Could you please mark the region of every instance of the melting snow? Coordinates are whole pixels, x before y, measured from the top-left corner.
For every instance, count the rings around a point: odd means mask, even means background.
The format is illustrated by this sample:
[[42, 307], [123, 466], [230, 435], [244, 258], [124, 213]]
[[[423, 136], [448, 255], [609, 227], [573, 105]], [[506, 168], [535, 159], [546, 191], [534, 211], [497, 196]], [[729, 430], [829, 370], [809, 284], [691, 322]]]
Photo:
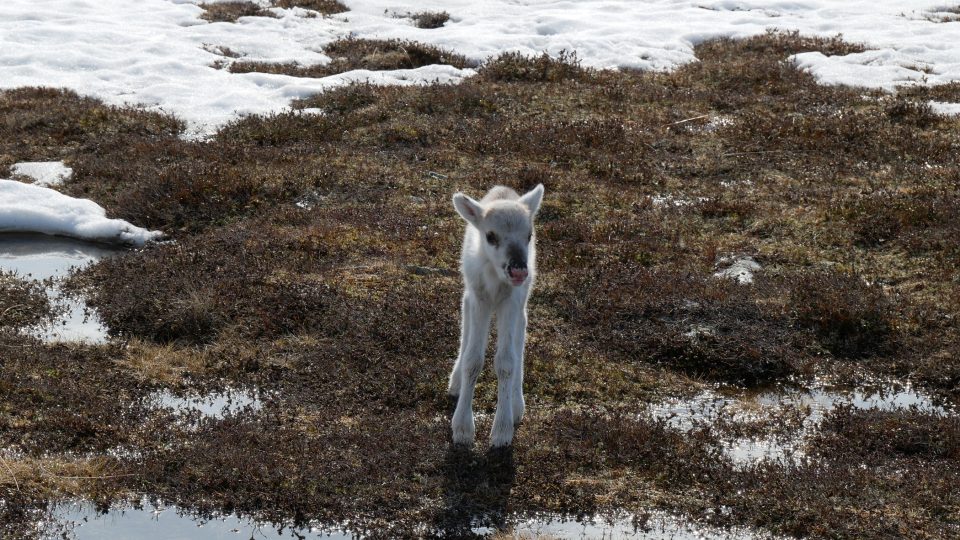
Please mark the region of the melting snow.
[[[354, 81], [390, 84], [454, 83], [474, 74], [474, 70], [437, 66], [388, 72], [357, 71], [318, 79], [259, 73], [231, 73], [214, 65], [232, 62], [234, 53], [246, 60], [317, 65], [331, 60], [321, 51], [325, 45], [341, 37], [409, 39], [445, 47], [477, 63], [509, 50], [529, 55], [574, 51], [586, 66], [667, 70], [695, 60], [693, 45], [717, 36], [746, 37], [777, 29], [822, 36], [842, 34], [847, 41], [864, 43], [869, 50], [862, 53], [829, 57], [817, 52], [795, 55], [794, 61], [826, 82], [890, 89], [899, 84], [939, 84], [960, 80], [960, 24], [940, 21], [928, 5], [908, 5], [898, 0], [801, 1], [605, 0], [486, 0], [345, 0], [350, 12], [320, 18], [303, 9], [271, 9], [278, 18], [242, 17], [235, 23], [202, 21], [201, 0], [102, 0], [95, 2], [47, 0], [39, 10], [35, 0], [5, 0], [0, 7], [0, 88], [43, 85], [70, 88], [113, 104], [136, 104], [173, 113], [187, 120], [192, 135], [206, 135], [238, 115], [275, 112], [286, 108], [291, 100]], [[408, 15], [419, 11], [447, 11], [452, 18], [440, 29], [420, 29]]]
[[58, 185], [69, 179], [73, 173], [73, 169], [67, 166], [61, 161], [54, 162], [23, 162], [15, 164], [11, 167], [11, 174], [18, 176], [24, 176], [32, 179], [34, 184], [42, 186], [53, 186]]
[[921, 412], [940, 415], [953, 414], [953, 411], [937, 405], [927, 396], [911, 387], [890, 382], [877, 388], [838, 388], [820, 381], [808, 389], [764, 392], [758, 395], [741, 394], [728, 397], [710, 389], [686, 399], [673, 398], [651, 405], [650, 412], [654, 418], [665, 420], [670, 427], [686, 431], [711, 424], [724, 417], [737, 421], [760, 419], [776, 411], [800, 411], [803, 417], [799, 430], [786, 434], [770, 434], [753, 437], [736, 437], [724, 441], [724, 452], [738, 465], [751, 465], [763, 460], [795, 462], [807, 455], [806, 447], [810, 439], [817, 431], [826, 415], [844, 405], [861, 410], [874, 409], [892, 411], [915, 409]]
[[960, 115], [960, 103], [950, 103], [946, 102], [930, 101], [929, 104], [935, 113], [948, 116], [955, 116]]
[[90, 200], [73, 198], [46, 187], [0, 179], [0, 232], [38, 232], [53, 235], [67, 236], [86, 240], [142, 246], [146, 241], [158, 239], [163, 235], [158, 231], [149, 231], [119, 219], [108, 219], [102, 207]]

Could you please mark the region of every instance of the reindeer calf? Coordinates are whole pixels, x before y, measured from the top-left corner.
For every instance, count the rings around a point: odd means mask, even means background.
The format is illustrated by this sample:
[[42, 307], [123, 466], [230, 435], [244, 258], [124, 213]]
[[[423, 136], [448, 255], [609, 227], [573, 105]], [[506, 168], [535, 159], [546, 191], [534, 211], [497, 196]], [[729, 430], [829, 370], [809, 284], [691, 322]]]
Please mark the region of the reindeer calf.
[[454, 208], [468, 223], [463, 244], [461, 266], [465, 288], [462, 301], [462, 322], [459, 354], [449, 379], [448, 393], [458, 398], [452, 422], [453, 443], [471, 446], [475, 437], [475, 427], [472, 405], [476, 383], [483, 366], [491, 318], [496, 314], [497, 326], [497, 344], [494, 365], [498, 380], [497, 404], [491, 435], [491, 447], [508, 446], [524, 413], [524, 399], [522, 394], [523, 358], [527, 321], [526, 304], [535, 276], [535, 241], [533, 221], [542, 200], [544, 189], [539, 185], [521, 197], [511, 189], [501, 186], [493, 187], [479, 202], [461, 193], [453, 195]]

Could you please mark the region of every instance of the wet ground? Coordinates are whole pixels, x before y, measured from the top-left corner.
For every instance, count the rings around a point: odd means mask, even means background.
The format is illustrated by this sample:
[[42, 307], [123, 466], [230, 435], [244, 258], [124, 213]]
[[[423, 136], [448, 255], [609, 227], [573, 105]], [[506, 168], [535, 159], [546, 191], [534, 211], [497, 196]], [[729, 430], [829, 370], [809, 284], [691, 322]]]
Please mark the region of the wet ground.
[[59, 285], [71, 273], [105, 258], [122, 253], [121, 249], [109, 246], [60, 237], [37, 234], [24, 234], [2, 233], [0, 237], [0, 270], [14, 272], [20, 277], [44, 282], [48, 296], [60, 313], [58, 317], [39, 327], [25, 330], [48, 342], [67, 342], [104, 343], [108, 338], [106, 329], [96, 312], [90, 309], [83, 298], [72, 294], [65, 294]]
[[[44, 537], [69, 538], [75, 540], [124, 540], [132, 538], [147, 540], [216, 540], [237, 539], [264, 540], [289, 538], [302, 540], [319, 539], [339, 540], [356, 538], [351, 533], [322, 526], [286, 527], [268, 523], [259, 523], [235, 516], [195, 515], [173, 506], [144, 500], [135, 506], [120, 506], [102, 512], [89, 503], [67, 502], [55, 506], [40, 527], [44, 530]], [[649, 540], [721, 540], [734, 537], [744, 540], [753, 540], [761, 536], [744, 529], [718, 529], [692, 523], [661, 512], [654, 512], [631, 518], [587, 518], [579, 520], [547, 515], [517, 521], [500, 530], [479, 526], [471, 531], [477, 535], [528, 540], [540, 538], [563, 540], [599, 540], [627, 538], [641, 538]]]
[[124, 540], [135, 538], [146, 540], [215, 540], [238, 539], [249, 540], [288, 539], [351, 539], [352, 535], [317, 529], [294, 527], [282, 527], [268, 523], [259, 523], [233, 515], [225, 516], [203, 516], [193, 515], [173, 505], [165, 505], [158, 502], [143, 501], [137, 506], [122, 506], [103, 512], [86, 502], [65, 502], [54, 507], [41, 527], [45, 530], [44, 538], [69, 538], [77, 540]]
[[[890, 412], [912, 411], [939, 416], [956, 415], [956, 410], [936, 404], [934, 398], [899, 381], [891, 380], [863, 381], [859, 387], [833, 384], [822, 378], [813, 380], [806, 386], [782, 387], [777, 389], [748, 391], [721, 387], [706, 390], [688, 398], [675, 398], [652, 404], [648, 412], [656, 418], [665, 420], [671, 427], [687, 431], [698, 428], [715, 428], [720, 434], [725, 454], [739, 466], [755, 465], [766, 460], [794, 465], [807, 456], [807, 446], [827, 415], [840, 408], [863, 411], [870, 410]], [[725, 432], [724, 426], [733, 427], [739, 424], [760, 424], [759, 429], [751, 429], [748, 435]]]

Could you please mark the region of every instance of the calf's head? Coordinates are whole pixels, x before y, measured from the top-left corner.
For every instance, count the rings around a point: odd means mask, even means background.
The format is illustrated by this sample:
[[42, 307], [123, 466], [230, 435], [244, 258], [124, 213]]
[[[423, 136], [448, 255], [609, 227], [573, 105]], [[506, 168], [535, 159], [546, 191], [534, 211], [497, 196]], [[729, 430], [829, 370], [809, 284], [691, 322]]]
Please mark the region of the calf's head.
[[462, 193], [454, 194], [453, 201], [457, 212], [480, 233], [483, 254], [496, 270], [500, 279], [514, 286], [524, 285], [529, 275], [529, 259], [534, 238], [533, 220], [540, 206], [544, 190], [542, 185], [519, 197], [513, 199], [501, 198], [483, 202], [477, 201]]

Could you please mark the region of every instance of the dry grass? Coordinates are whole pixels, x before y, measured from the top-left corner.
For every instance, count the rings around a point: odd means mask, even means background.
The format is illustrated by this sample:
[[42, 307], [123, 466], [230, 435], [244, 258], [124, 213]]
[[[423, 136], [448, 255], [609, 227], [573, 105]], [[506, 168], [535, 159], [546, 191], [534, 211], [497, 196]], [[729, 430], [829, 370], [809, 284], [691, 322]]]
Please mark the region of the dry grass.
[[166, 386], [176, 386], [182, 383], [187, 376], [201, 376], [209, 370], [213, 361], [209, 352], [204, 350], [193, 348], [178, 348], [168, 345], [157, 345], [137, 340], [128, 343], [123, 357], [117, 360], [117, 364], [121, 369], [131, 372], [141, 380], [157, 383]]
[[0, 487], [22, 492], [39, 492], [50, 498], [77, 497], [89, 498], [102, 488], [98, 484], [112, 484], [116, 479], [129, 476], [115, 460], [101, 457], [86, 457], [64, 458], [59, 457], [25, 458], [12, 458], [0, 456]]
[[242, 17], [277, 17], [273, 13], [257, 4], [249, 1], [237, 1], [235, 2], [220, 2], [209, 4], [200, 4], [198, 5], [206, 11], [201, 15], [201, 18], [210, 22], [235, 22]]
[[318, 12], [324, 15], [330, 15], [348, 11], [348, 8], [338, 0], [273, 0], [272, 4], [276, 7], [288, 9], [296, 7]]
[[425, 11], [413, 14], [411, 17], [418, 28], [425, 29], [435, 29], [443, 26], [450, 20], [450, 14], [444, 11], [438, 12]]
[[233, 73], [261, 72], [294, 76], [320, 78], [353, 70], [362, 69], [375, 71], [418, 68], [423, 66], [435, 64], [446, 64], [461, 68], [465, 67], [467, 63], [464, 57], [433, 46], [408, 41], [394, 40], [373, 40], [349, 37], [335, 41], [325, 47], [323, 51], [331, 57], [331, 62], [323, 65], [305, 66], [295, 63], [273, 63], [250, 61], [238, 61], [230, 64], [229, 70]]
[[960, 6], [937, 6], [939, 7], [930, 8], [925, 15], [926, 19], [938, 23], [951, 23], [960, 21]]
[[17, 275], [0, 271], [0, 331], [14, 331], [28, 326], [37, 324], [52, 317], [54, 309], [40, 284], [32, 281], [28, 281]]

